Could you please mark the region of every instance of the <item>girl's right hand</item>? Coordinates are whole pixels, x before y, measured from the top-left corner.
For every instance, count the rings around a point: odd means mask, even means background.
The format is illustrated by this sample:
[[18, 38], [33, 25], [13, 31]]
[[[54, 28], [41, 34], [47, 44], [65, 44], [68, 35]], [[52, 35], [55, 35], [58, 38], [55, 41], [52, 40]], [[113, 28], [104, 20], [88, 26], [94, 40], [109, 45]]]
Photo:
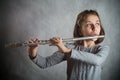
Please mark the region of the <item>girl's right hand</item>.
[[[36, 45], [32, 45], [28, 46], [27, 50], [29, 54], [29, 57], [32, 59], [34, 59], [37, 55], [38, 50], [39, 46], [39, 44], [34, 44]], [[40, 40], [36, 38], [32, 38], [34, 39], [30, 39], [28, 42], [30, 43], [39, 42]]]

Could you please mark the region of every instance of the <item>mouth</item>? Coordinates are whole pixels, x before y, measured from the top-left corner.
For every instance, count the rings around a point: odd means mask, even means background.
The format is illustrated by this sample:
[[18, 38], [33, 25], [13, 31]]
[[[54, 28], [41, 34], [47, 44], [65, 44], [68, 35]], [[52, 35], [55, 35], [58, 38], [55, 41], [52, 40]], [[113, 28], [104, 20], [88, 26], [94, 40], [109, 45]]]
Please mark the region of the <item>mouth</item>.
[[99, 34], [94, 33], [92, 34], [90, 35], [92, 36], [98, 36]]

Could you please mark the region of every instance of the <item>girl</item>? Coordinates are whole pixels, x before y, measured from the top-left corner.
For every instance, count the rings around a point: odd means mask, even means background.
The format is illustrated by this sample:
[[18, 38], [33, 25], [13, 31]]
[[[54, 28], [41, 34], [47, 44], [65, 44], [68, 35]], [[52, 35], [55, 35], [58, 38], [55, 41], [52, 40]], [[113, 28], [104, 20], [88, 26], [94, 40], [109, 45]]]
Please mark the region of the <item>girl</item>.
[[[44, 68], [52, 66], [66, 60], [67, 62], [67, 80], [101, 80], [101, 65], [105, 60], [108, 54], [109, 48], [108, 46], [104, 46], [100, 44], [103, 40], [105, 38], [93, 39], [78, 41], [74, 42], [74, 44], [68, 44], [64, 45], [61, 38], [57, 37], [54, 37], [50, 39], [51, 44], [49, 45], [53, 46], [57, 46], [58, 47], [58, 51], [57, 51], [52, 55], [44, 58], [38, 54], [37, 53], [39, 46], [40, 45], [32, 45], [28, 47], [28, 52], [31, 59], [35, 63], [41, 68]], [[100, 35], [105, 35], [105, 33], [103, 27], [102, 27], [99, 15], [95, 10], [85, 10], [78, 15], [74, 29], [74, 30], [73, 34], [74, 38], [79, 37], [93, 36]], [[28, 41], [30, 42], [39, 41], [41, 40], [36, 39], [32, 39]]]

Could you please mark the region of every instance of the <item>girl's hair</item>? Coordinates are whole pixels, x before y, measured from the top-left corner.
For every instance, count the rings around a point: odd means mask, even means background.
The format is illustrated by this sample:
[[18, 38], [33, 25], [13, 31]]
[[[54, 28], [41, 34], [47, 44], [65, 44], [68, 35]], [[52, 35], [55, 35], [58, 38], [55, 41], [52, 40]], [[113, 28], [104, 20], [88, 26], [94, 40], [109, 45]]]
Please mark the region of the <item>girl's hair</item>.
[[[97, 12], [98, 11], [92, 10], [86, 10], [78, 14], [76, 22], [74, 28], [73, 37], [75, 38], [79, 37], [83, 37], [82, 33], [81, 32], [83, 22], [86, 20], [89, 15], [95, 15], [99, 18], [100, 22], [101, 32], [100, 30], [100, 35], [105, 35], [104, 29], [103, 29], [99, 15]], [[105, 38], [98, 38], [95, 42], [95, 44], [97, 44], [101, 43], [104, 39]], [[76, 40], [75, 45], [83, 45], [83, 41], [77, 41]]]

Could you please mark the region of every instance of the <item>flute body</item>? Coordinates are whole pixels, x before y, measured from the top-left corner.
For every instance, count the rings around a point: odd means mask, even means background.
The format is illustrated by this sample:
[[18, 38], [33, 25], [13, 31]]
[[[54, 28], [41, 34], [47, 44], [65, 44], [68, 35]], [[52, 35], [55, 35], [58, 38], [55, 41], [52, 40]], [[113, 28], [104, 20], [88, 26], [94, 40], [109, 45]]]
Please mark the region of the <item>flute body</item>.
[[[50, 44], [50, 40], [41, 40], [38, 42], [29, 43], [27, 42], [21, 42], [17, 43], [19, 42], [14, 43], [10, 43], [4, 46], [7, 47], [11, 47], [15, 48], [15, 47], [28, 46], [38, 44], [43, 45]], [[101, 35], [97, 36], [91, 36], [85, 37], [73, 38], [69, 38], [63, 39], [63, 43], [67, 43], [76, 41], [83, 40], [93, 39], [100, 38], [104, 38], [104, 35]]]

